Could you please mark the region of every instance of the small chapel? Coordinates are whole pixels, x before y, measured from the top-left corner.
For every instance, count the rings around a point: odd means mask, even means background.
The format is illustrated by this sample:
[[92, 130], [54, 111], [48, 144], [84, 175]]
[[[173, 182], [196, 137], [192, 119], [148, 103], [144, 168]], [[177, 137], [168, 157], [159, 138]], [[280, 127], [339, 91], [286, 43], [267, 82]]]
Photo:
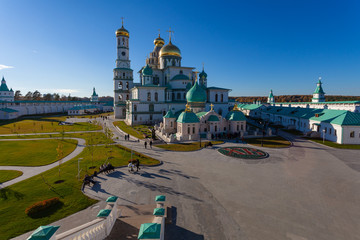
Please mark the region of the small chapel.
[[186, 95], [187, 104], [185, 110], [174, 113], [171, 109], [163, 117], [163, 121], [157, 126], [155, 126], [156, 134], [166, 142], [189, 141], [204, 139], [214, 139], [218, 137], [241, 137], [246, 134], [246, 117], [237, 107], [237, 105], [224, 117], [213, 110], [214, 105], [210, 104], [210, 111], [205, 111], [205, 106], [207, 97], [205, 89], [200, 86], [196, 80], [194, 84]]

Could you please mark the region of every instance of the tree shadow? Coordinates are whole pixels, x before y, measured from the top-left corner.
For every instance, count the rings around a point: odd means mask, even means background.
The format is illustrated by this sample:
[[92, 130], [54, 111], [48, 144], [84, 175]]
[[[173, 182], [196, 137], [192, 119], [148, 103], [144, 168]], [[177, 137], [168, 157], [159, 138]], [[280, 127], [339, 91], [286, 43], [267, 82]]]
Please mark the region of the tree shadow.
[[25, 196], [25, 195], [17, 191], [15, 191], [9, 188], [1, 188], [0, 191], [0, 199], [5, 200], [7, 200], [10, 196], [14, 196], [17, 200], [20, 200], [24, 198]]
[[[146, 178], [161, 178], [169, 180], [171, 180], [171, 178], [168, 178], [168, 177], [153, 173], [145, 172], [141, 172], [139, 175]], [[136, 174], [137, 174], [137, 172], [133, 173]]]

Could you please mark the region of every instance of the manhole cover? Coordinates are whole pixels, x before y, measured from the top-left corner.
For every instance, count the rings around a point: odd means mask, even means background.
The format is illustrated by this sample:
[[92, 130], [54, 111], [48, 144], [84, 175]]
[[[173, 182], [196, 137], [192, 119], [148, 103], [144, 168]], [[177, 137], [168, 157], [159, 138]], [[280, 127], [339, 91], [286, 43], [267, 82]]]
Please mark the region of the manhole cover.
[[228, 156], [239, 158], [248, 159], [259, 159], [268, 157], [268, 153], [265, 152], [255, 148], [243, 147], [226, 147], [224, 148], [220, 148], [218, 151], [222, 154]]

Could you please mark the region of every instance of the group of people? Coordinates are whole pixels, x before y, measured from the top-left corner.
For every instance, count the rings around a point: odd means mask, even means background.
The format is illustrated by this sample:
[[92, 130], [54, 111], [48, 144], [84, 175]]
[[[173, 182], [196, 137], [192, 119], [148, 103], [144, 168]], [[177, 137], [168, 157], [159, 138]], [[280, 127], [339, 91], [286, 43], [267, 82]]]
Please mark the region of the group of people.
[[96, 183], [93, 179], [93, 176], [90, 176], [86, 174], [83, 181], [84, 183], [84, 185], [89, 185], [89, 187], [91, 182], [94, 186]]
[[111, 163], [107, 163], [109, 164], [102, 164], [99, 168], [99, 173], [105, 172], [103, 173], [107, 174], [111, 172], [114, 171], [115, 171], [114, 165], [113, 167]]
[[136, 167], [136, 171], [137, 173], [140, 169], [140, 161], [141, 160], [137, 159], [134, 161], [130, 161], [128, 165], [128, 171], [130, 172], [134, 172]]
[[129, 141], [130, 139], [130, 135], [128, 134], [124, 136], [125, 142], [126, 140]]
[[[152, 149], [152, 145], [153, 143], [151, 139], [149, 143], [150, 149]], [[147, 141], [144, 141], [144, 146], [146, 150], [147, 147]]]

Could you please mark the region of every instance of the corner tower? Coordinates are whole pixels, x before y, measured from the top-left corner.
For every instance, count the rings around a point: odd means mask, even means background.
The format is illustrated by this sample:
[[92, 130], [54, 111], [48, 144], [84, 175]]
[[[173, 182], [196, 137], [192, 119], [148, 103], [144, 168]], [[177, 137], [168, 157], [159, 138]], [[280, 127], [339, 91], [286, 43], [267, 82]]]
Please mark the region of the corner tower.
[[272, 88], [268, 97], [267, 102], [267, 103], [272, 104], [276, 103], [275, 102], [275, 99], [274, 98]]
[[116, 36], [117, 53], [116, 66], [113, 71], [114, 73], [114, 110], [115, 118], [122, 119], [126, 118], [126, 101], [131, 99], [130, 90], [133, 86], [133, 71], [130, 67], [129, 52], [129, 31], [125, 29], [122, 21], [122, 27], [115, 32]]
[[325, 93], [322, 88], [321, 76], [320, 78], [319, 76], [319, 78], [316, 89], [315, 90], [313, 94], [312, 102], [325, 102]]

